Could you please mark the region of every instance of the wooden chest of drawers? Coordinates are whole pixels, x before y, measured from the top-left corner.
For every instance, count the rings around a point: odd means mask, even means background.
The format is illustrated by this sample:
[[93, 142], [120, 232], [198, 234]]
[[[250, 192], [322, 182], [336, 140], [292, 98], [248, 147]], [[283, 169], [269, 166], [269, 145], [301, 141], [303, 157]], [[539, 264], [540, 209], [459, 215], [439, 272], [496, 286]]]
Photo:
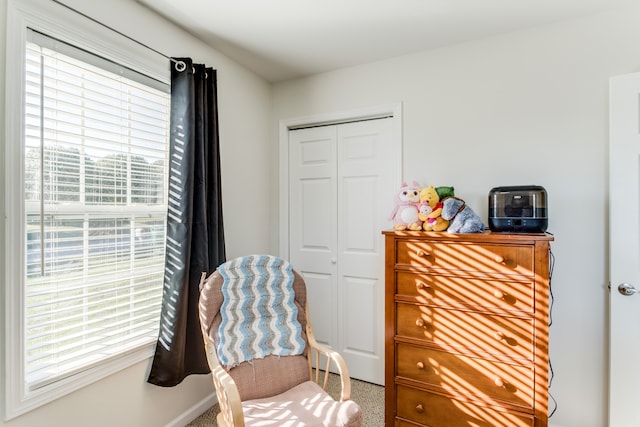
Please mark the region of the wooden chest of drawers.
[[442, 232], [384, 232], [386, 241], [385, 305], [385, 426], [477, 427], [547, 427], [548, 397], [549, 250], [552, 236], [545, 234], [511, 234], [503, 233], [453, 234]]

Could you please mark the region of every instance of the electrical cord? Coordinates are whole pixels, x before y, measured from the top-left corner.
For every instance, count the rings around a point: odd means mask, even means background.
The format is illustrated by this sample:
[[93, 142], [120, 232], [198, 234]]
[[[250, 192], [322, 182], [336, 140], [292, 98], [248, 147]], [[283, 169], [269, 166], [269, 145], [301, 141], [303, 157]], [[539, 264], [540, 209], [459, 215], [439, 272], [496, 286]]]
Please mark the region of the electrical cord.
[[[551, 326], [553, 322], [552, 319], [552, 312], [554, 301], [552, 286], [552, 278], [553, 272], [555, 265], [555, 256], [551, 250], [549, 250], [549, 293], [550, 297], [549, 310], [549, 320], [548, 325]], [[558, 404], [556, 400], [553, 396], [549, 391], [549, 398], [553, 404], [553, 407], [549, 413], [548, 418], [552, 417], [558, 408]], [[551, 362], [551, 358], [549, 356], [549, 372], [548, 391], [551, 387], [551, 385], [555, 375], [553, 367]]]

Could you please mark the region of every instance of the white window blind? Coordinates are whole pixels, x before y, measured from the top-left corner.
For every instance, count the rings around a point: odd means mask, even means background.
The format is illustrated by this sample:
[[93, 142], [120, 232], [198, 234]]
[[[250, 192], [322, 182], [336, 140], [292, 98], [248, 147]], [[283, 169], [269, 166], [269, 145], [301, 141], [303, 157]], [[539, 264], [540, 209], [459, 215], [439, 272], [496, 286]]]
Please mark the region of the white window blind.
[[71, 46], [30, 30], [26, 52], [25, 79], [24, 183], [25, 224], [24, 355], [25, 385], [28, 390], [37, 389], [154, 342], [157, 338], [163, 282], [169, 118], [169, 86]]

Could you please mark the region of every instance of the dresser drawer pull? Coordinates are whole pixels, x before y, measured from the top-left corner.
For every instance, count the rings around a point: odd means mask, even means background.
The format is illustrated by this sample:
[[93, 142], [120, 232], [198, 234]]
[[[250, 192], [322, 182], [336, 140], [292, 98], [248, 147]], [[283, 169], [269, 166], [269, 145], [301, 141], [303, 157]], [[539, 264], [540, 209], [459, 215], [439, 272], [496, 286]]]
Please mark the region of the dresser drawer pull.
[[518, 345], [518, 343], [516, 339], [512, 337], [507, 336], [504, 332], [498, 331], [494, 333], [494, 336], [497, 340], [505, 342], [508, 345], [513, 347]]
[[420, 249], [416, 250], [416, 255], [417, 253], [418, 257], [426, 257], [430, 255], [430, 253], [424, 250]]
[[418, 361], [416, 365], [417, 367], [417, 368], [421, 370], [425, 368], [425, 366], [423, 362], [419, 361], [419, 363]]
[[501, 291], [497, 289], [496, 288], [493, 292], [494, 297], [498, 299], [503, 299], [505, 296], [505, 294]]
[[416, 409], [415, 407], [417, 413], [423, 414], [424, 412], [424, 408], [422, 404], [420, 404], [416, 405]]
[[498, 387], [503, 389], [510, 393], [516, 394], [518, 391], [517, 387], [510, 383], [499, 377], [494, 378], [494, 384]]
[[423, 282], [417, 282], [416, 285], [416, 287], [418, 291], [423, 290], [431, 290], [431, 286], [428, 285]]
[[425, 328], [425, 323], [423, 319], [419, 318], [417, 318], [415, 323], [417, 327]]
[[503, 262], [505, 261], [504, 257], [500, 256], [501, 255], [496, 255], [494, 258], [495, 262], [499, 264], [505, 263]]

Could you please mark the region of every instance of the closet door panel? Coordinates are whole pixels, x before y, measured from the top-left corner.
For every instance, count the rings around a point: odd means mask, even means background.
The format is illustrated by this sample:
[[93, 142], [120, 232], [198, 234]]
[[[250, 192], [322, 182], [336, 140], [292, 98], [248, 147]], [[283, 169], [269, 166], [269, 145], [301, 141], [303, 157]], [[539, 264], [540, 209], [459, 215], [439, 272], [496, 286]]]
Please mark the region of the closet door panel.
[[394, 186], [389, 160], [394, 157], [391, 142], [391, 119], [379, 119], [339, 125], [337, 134], [338, 230], [338, 303], [341, 316], [339, 324], [340, 350], [347, 362], [351, 376], [378, 384], [384, 384], [384, 239], [379, 231], [389, 227], [388, 214], [392, 206]]
[[392, 142], [392, 119], [386, 118], [289, 131], [289, 235], [290, 261], [305, 278], [309, 289], [311, 317], [318, 339], [340, 352], [345, 358], [352, 377], [384, 385], [384, 239], [380, 232], [389, 226], [388, 214], [392, 207], [394, 190], [397, 185], [390, 160], [396, 158]]
[[336, 158], [337, 144], [335, 127], [329, 126], [290, 131], [289, 175], [290, 225], [290, 261], [296, 270], [302, 274], [307, 284], [312, 324], [318, 340], [335, 349], [339, 348], [338, 335], [338, 308], [336, 303], [338, 282], [337, 271], [337, 217]]

